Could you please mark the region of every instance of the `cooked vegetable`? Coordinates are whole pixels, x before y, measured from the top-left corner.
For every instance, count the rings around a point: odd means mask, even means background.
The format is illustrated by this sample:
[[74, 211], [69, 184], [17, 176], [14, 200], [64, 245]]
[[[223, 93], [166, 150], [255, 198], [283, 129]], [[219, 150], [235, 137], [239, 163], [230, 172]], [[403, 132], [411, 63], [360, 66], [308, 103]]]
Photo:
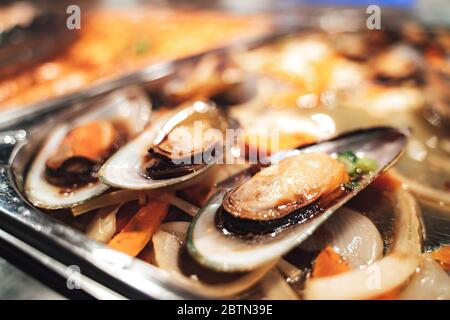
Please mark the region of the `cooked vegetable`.
[[349, 271], [350, 269], [347, 263], [343, 259], [331, 246], [327, 246], [318, 256], [313, 264], [313, 268], [311, 276], [314, 278], [326, 277], [340, 274]]
[[120, 190], [104, 194], [98, 197], [80, 205], [72, 208], [71, 210], [74, 216], [76, 216], [104, 207], [136, 200], [142, 200], [142, 198], [151, 199], [158, 199], [168, 203], [176, 207], [194, 217], [199, 209], [195, 206], [182, 199], [179, 198], [168, 192], [143, 191], [125, 190]]
[[124, 229], [115, 236], [108, 244], [111, 247], [117, 250], [125, 253], [131, 256], [136, 256], [142, 251], [160, 225], [167, 213], [168, 209], [168, 204], [158, 201], [152, 200], [145, 206], [141, 208], [129, 222]]
[[432, 258], [439, 262], [444, 269], [448, 271], [450, 271], [450, 245], [445, 245], [430, 253]]
[[294, 282], [298, 281], [302, 275], [302, 271], [295, 266], [284, 259], [280, 259], [277, 265], [277, 267], [281, 272], [287, 279], [286, 279], [289, 283], [290, 281]]
[[180, 284], [201, 295], [211, 298], [230, 298], [250, 288], [254, 285], [271, 269], [275, 266], [276, 262], [273, 262], [245, 274], [229, 282], [222, 282], [218, 284], [211, 284], [205, 283], [192, 277], [187, 277], [180, 268], [179, 260], [182, 249], [185, 242], [186, 235], [189, 224], [186, 222], [173, 222], [162, 225], [160, 230], [156, 232], [152, 239], [154, 248], [155, 262], [160, 268], [169, 272], [171, 277]]
[[298, 295], [295, 292], [289, 285], [277, 269], [273, 267], [273, 269], [269, 271], [266, 275], [261, 281], [260, 285], [263, 293], [266, 298], [273, 300], [295, 300], [299, 299]]
[[116, 215], [121, 205], [114, 205], [116, 206], [111, 206], [100, 209], [94, 217], [88, 226], [85, 233], [88, 237], [100, 242], [104, 243], [109, 242], [114, 235], [116, 231]]
[[352, 269], [356, 269], [374, 262], [382, 257], [383, 253], [383, 241], [377, 228], [371, 220], [364, 215], [354, 210], [347, 207], [342, 207], [316, 232], [309, 238], [305, 242], [300, 245], [303, 250], [310, 251], [319, 251], [328, 245], [332, 247], [334, 251], [343, 257]]
[[438, 263], [428, 256], [424, 255], [421, 264], [420, 269], [413, 277], [406, 287], [401, 293], [399, 297], [400, 299], [409, 300], [450, 300], [450, 276], [440, 267]]
[[321, 278], [315, 278], [311, 279], [306, 282], [305, 294], [306, 299], [366, 299], [375, 298], [400, 286], [414, 273], [420, 261], [421, 247], [421, 229], [418, 208], [412, 196], [400, 188], [393, 191], [392, 200], [395, 213], [395, 232], [392, 246], [388, 255], [372, 264], [367, 268], [354, 270], [337, 275]]
[[359, 157], [351, 151], [347, 151], [338, 153], [336, 159], [345, 165], [347, 172], [350, 176], [350, 182], [348, 185], [349, 188], [352, 189], [357, 185], [359, 180], [365, 175], [369, 174], [373, 172], [377, 169], [377, 163], [373, 160], [366, 157]]
[[446, 212], [446, 213], [450, 212], [450, 193], [444, 190], [431, 187], [424, 184], [416, 181], [412, 178], [407, 177], [394, 168], [389, 172], [392, 176], [402, 182], [404, 188], [411, 191], [415, 195], [424, 203], [431, 206], [431, 207], [435, 207]]

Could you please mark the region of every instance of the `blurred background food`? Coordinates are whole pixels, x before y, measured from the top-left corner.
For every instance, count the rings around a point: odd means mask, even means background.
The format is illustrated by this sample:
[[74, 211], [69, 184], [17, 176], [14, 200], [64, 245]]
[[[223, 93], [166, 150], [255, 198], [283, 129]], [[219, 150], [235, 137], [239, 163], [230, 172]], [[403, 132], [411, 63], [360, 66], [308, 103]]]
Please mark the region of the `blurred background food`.
[[[8, 42], [4, 41], [0, 55], [8, 59], [3, 64], [10, 64], [20, 50], [27, 50], [22, 59], [30, 62], [8, 73], [3, 72], [0, 81], [0, 109], [13, 108], [27, 105], [76, 91], [94, 82], [125, 74], [156, 62], [161, 62], [196, 54], [206, 50], [221, 47], [229, 43], [262, 34], [270, 28], [268, 21], [261, 15], [240, 16], [209, 9], [199, 10], [170, 8], [170, 6], [160, 7], [149, 4], [120, 6], [109, 8], [101, 7], [101, 1], [87, 1], [78, 3], [82, 13], [80, 30], [67, 30], [65, 8], [62, 2], [53, 3], [46, 1], [44, 7], [39, 6], [39, 2], [14, 2], [0, 7], [0, 23], [2, 33], [15, 38]], [[47, 44], [36, 40], [37, 24], [49, 38]], [[11, 48], [10, 42], [23, 42], [23, 48]], [[27, 43], [23, 37], [31, 38]], [[38, 18], [44, 20], [39, 24]]]

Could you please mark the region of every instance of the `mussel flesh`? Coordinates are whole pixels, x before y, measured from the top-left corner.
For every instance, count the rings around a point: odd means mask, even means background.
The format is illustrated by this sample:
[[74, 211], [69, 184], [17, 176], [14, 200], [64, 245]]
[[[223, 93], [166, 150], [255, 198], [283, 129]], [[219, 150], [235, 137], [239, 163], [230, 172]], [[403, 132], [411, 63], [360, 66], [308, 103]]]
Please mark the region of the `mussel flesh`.
[[243, 184], [227, 193], [223, 202], [223, 206], [226, 211], [238, 218], [263, 221], [281, 218], [298, 209], [310, 204], [319, 198], [337, 189], [349, 180], [347, 172], [343, 164], [324, 153], [313, 153], [311, 154], [301, 154], [285, 158], [277, 164], [264, 169]]

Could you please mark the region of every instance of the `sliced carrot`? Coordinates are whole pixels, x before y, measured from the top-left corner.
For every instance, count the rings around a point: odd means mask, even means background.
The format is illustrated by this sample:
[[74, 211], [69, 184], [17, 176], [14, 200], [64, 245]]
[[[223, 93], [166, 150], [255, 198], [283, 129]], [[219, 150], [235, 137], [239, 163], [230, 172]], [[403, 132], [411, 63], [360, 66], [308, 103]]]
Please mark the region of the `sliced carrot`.
[[117, 250], [125, 253], [131, 256], [137, 256], [145, 247], [150, 240], [152, 236], [157, 229], [168, 212], [168, 204], [157, 201], [151, 201], [145, 206], [140, 208], [139, 210], [128, 223], [123, 230], [116, 235], [109, 243], [109, 246]]
[[378, 296], [373, 298], [375, 300], [394, 300], [398, 299], [398, 294], [400, 293], [401, 289], [400, 287], [396, 287]]
[[[312, 278], [326, 277], [340, 274], [351, 270], [347, 263], [345, 261], [331, 246], [327, 246], [326, 248], [322, 250], [314, 262], [312, 274]], [[379, 300], [393, 300], [397, 298], [401, 288], [395, 288], [378, 296], [372, 299]]]
[[316, 259], [313, 265], [312, 278], [324, 277], [331, 276], [343, 273], [350, 270], [350, 268], [343, 258], [336, 252], [334, 250], [331, 246], [327, 246], [326, 248], [322, 250]]
[[450, 245], [445, 245], [431, 253], [432, 258], [439, 262], [444, 269], [448, 271], [450, 271]]

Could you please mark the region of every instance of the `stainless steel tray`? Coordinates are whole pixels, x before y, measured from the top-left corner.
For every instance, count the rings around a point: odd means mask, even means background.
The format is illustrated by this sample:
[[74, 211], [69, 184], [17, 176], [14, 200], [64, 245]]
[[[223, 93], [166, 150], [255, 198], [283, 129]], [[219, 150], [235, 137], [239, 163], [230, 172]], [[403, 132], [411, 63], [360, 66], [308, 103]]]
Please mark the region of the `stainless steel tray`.
[[236, 50], [245, 50], [265, 43], [291, 31], [281, 31], [257, 39], [206, 52], [169, 63], [158, 64], [113, 82], [86, 90], [70, 97], [63, 98], [43, 104], [41, 108], [32, 113], [23, 113], [6, 126], [0, 133], [0, 229], [5, 231], [0, 233], [0, 239], [15, 247], [18, 253], [24, 254], [34, 263], [42, 264], [63, 278], [70, 280], [70, 276], [79, 276], [72, 271], [80, 269], [81, 289], [96, 298], [144, 298], [171, 299], [202, 298], [201, 293], [195, 294], [173, 282], [167, 274], [153, 266], [113, 250], [102, 244], [89, 239], [82, 233], [63, 223], [54, 219], [31, 205], [23, 196], [23, 184], [28, 165], [41, 141], [55, 124], [86, 111], [105, 94], [115, 89], [135, 85], [154, 90], [207, 55], [214, 55], [223, 59]]
[[96, 298], [145, 298], [168, 299], [185, 299], [202, 298], [201, 293], [193, 293], [179, 284], [173, 282], [166, 273], [151, 265], [111, 249], [104, 245], [89, 239], [80, 232], [54, 219], [34, 207], [22, 196], [24, 176], [30, 159], [41, 140], [53, 125], [89, 108], [89, 103], [85, 103], [113, 90], [131, 85], [136, 85], [156, 88], [175, 75], [185, 67], [207, 55], [221, 55], [224, 59], [235, 50], [243, 50], [263, 44], [296, 30], [298, 26], [289, 25], [286, 29], [257, 39], [210, 51], [173, 62], [158, 64], [116, 80], [91, 87], [79, 93], [40, 104], [37, 109], [20, 111], [19, 114], [11, 114], [10, 118], [0, 120], [0, 144], [0, 229], [5, 231], [0, 233], [0, 239], [9, 243], [35, 263], [39, 263], [68, 280], [74, 275], [72, 271], [79, 269], [81, 274], [75, 274], [81, 281], [81, 289]]

